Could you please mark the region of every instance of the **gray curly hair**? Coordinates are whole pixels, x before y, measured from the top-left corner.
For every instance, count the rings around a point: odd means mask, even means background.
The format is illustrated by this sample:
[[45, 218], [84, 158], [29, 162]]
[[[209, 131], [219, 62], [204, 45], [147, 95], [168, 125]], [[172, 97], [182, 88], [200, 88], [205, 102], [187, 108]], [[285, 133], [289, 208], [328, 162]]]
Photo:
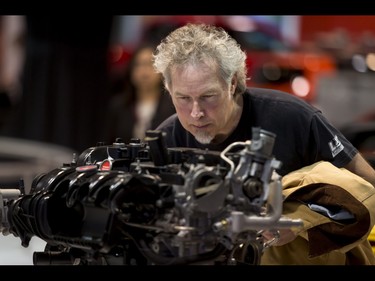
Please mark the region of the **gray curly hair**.
[[157, 47], [154, 54], [154, 66], [155, 70], [163, 75], [165, 86], [170, 85], [171, 81], [171, 73], [172, 69], [181, 65], [202, 63], [211, 64], [219, 67], [221, 76], [228, 84], [231, 83], [232, 78], [236, 75], [238, 81], [235, 94], [242, 94], [246, 89], [246, 77], [247, 73], [246, 62], [246, 55], [239, 45], [223, 28], [211, 25], [203, 24], [195, 24], [189, 23], [184, 26], [178, 28], [169, 34]]

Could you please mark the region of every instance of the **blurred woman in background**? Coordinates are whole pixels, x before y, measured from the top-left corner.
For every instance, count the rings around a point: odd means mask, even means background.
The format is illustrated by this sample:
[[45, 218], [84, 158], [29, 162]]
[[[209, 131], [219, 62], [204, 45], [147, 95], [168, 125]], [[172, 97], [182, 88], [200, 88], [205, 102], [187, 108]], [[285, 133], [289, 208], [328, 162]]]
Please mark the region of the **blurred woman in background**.
[[122, 82], [123, 90], [111, 98], [107, 114], [109, 120], [106, 124], [108, 131], [108, 141], [112, 142], [117, 138], [121, 138], [126, 144], [133, 138], [144, 139], [146, 130], [153, 129], [167, 117], [174, 113], [175, 110], [169, 95], [164, 88], [162, 81], [161, 75], [155, 72], [152, 62], [152, 55], [154, 50], [154, 46], [150, 44], [142, 44], [133, 54], [129, 61], [125, 70], [124, 81]]

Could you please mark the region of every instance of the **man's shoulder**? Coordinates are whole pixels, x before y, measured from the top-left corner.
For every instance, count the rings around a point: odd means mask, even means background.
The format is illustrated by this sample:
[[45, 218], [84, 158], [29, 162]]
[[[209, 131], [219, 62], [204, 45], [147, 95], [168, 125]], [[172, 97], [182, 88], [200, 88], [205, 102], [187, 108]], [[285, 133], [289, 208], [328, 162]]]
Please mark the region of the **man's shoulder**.
[[245, 92], [244, 95], [249, 97], [253, 102], [259, 101], [260, 102], [265, 101], [273, 103], [278, 103], [288, 105], [288, 107], [292, 106], [303, 107], [307, 108], [312, 109], [312, 106], [302, 99], [290, 93], [274, 89], [249, 87]]
[[259, 97], [272, 98], [277, 97], [289, 99], [294, 100], [300, 100], [300, 99], [290, 93], [274, 89], [268, 88], [262, 88], [252, 87], [248, 87], [246, 91], [245, 90], [245, 95], [249, 95], [254, 97], [261, 96]]

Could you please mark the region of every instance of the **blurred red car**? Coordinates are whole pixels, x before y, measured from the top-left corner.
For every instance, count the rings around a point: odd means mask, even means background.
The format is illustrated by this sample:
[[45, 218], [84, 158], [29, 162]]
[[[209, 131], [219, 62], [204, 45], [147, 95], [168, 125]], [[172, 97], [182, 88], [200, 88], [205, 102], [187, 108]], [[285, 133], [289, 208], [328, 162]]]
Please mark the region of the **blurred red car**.
[[335, 66], [330, 57], [324, 55], [301, 53], [303, 52], [281, 52], [275, 53], [271, 52], [253, 52], [249, 51], [247, 63], [250, 77], [249, 86], [278, 89], [295, 95], [309, 102], [314, 102], [317, 92], [317, 85], [321, 76], [331, 74], [335, 72]]

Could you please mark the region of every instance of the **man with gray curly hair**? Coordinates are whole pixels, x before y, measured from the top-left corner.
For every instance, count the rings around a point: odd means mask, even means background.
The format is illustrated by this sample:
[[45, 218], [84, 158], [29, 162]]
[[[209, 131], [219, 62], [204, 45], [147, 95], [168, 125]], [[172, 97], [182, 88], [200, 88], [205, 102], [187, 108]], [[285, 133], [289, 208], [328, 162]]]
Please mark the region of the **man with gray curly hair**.
[[[327, 161], [340, 168], [345, 168], [375, 185], [375, 171], [352, 144], [325, 118], [320, 110], [291, 94], [271, 89], [247, 88], [246, 54], [235, 40], [222, 28], [203, 24], [188, 24], [171, 32], [157, 47], [154, 54], [154, 68], [163, 75], [164, 84], [172, 99], [176, 112], [155, 129], [166, 132], [166, 143], [168, 147], [187, 147], [221, 151], [234, 142], [252, 140], [252, 127], [258, 127], [276, 134], [273, 155], [283, 163], [277, 171], [281, 176], [319, 161]], [[294, 239], [293, 233], [280, 236], [279, 245], [287, 243]]]
[[[170, 34], [157, 48], [157, 53], [154, 58], [154, 65], [157, 71], [163, 74], [165, 86], [171, 95], [183, 128], [192, 134], [200, 144], [220, 144], [230, 135], [239, 123], [243, 104], [241, 95], [246, 89], [246, 55], [241, 49], [237, 42], [221, 29], [217, 29], [207, 25], [188, 24]], [[190, 91], [194, 85], [199, 86], [194, 89], [195, 94]], [[172, 147], [180, 144], [177, 142], [171, 142]]]

